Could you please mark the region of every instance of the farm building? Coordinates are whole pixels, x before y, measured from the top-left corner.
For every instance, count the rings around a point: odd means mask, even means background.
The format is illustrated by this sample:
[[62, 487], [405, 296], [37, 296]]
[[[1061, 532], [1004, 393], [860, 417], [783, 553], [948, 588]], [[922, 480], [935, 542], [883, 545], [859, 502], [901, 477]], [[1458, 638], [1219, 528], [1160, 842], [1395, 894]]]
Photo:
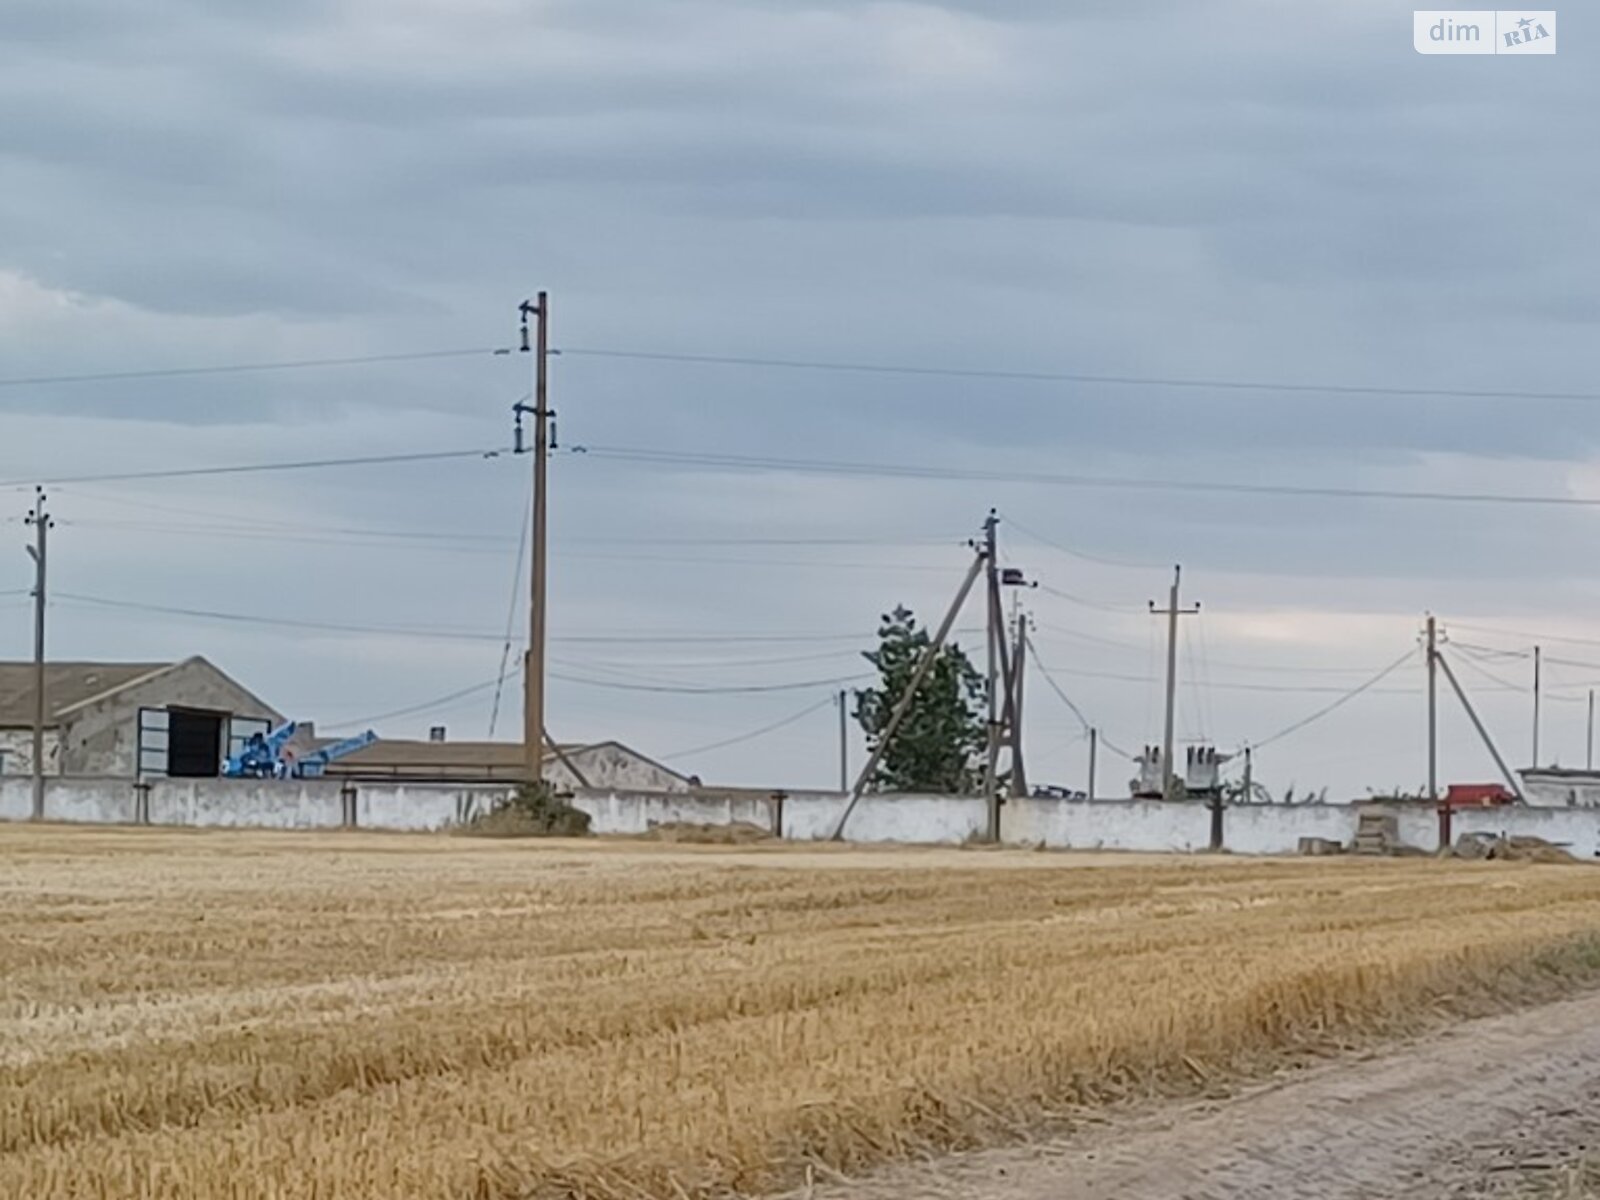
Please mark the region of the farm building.
[[[462, 782], [524, 779], [527, 770], [521, 743], [477, 741], [451, 741], [440, 738], [432, 741], [382, 740], [328, 764], [326, 774], [331, 777]], [[546, 751], [543, 768], [544, 777], [559, 787], [585, 786], [623, 790], [680, 792], [691, 788], [692, 780], [614, 740], [591, 744], [563, 744], [560, 755]]]
[[[51, 662], [45, 668], [46, 717], [43, 743], [46, 774], [131, 778], [138, 776], [206, 777], [219, 775], [222, 760], [252, 734], [282, 720], [281, 714], [201, 656], [167, 663]], [[28, 775], [33, 771], [32, 735], [35, 707], [35, 668], [31, 662], [0, 662], [0, 775]]]
[[1575, 768], [1545, 767], [1519, 770], [1524, 794], [1529, 804], [1538, 807], [1565, 807], [1600, 808], [1600, 771]]

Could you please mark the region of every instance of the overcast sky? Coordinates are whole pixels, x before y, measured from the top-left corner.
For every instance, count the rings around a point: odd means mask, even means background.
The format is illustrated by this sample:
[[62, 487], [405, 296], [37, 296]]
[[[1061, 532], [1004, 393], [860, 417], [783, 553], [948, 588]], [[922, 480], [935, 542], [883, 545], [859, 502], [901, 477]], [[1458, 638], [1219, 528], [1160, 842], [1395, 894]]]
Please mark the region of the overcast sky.
[[[0, 480], [0, 656], [31, 653], [25, 513], [35, 479], [507, 446], [529, 359], [489, 353], [514, 341], [517, 302], [550, 289], [561, 449], [552, 463], [551, 727], [562, 740], [620, 739], [713, 782], [808, 787], [837, 780], [835, 681], [860, 674], [879, 614], [902, 602], [935, 621], [970, 560], [964, 542], [996, 506], [1005, 556], [1049, 587], [1028, 593], [1040, 655], [1058, 684], [1117, 747], [1159, 740], [1161, 631], [1147, 611], [1179, 561], [1202, 614], [1183, 623], [1179, 735], [1233, 749], [1309, 717], [1414, 647], [1424, 610], [1437, 610], [1459, 644], [1459, 673], [1516, 763], [1531, 753], [1530, 646], [1550, 654], [1542, 758], [1582, 765], [1587, 687], [1600, 681], [1600, 509], [1116, 489], [1042, 482], [1060, 476], [1600, 498], [1595, 400], [1408, 396], [1016, 380], [983, 371], [1514, 392], [1600, 393], [1596, 25], [1585, 8], [1562, 11], [1559, 55], [1506, 61], [1415, 54], [1409, 6], [1368, 0], [1312, 5], [1220, 0], [1123, 0], [1115, 5], [558, 0], [11, 0], [0, 8]], [[528, 490], [528, 459], [500, 458], [53, 486], [51, 657], [159, 660], [203, 653], [284, 711], [327, 727], [488, 735]], [[1343, 797], [1424, 780], [1421, 660], [1259, 755], [1260, 778]], [[1082, 787], [1088, 758], [1077, 720], [1037, 675], [1027, 702], [1033, 780]], [[460, 356], [338, 367], [25, 385], [32, 378], [459, 350]], [[585, 350], [954, 368], [979, 375], [892, 374], [618, 358]], [[1444, 779], [1492, 779], [1492, 765], [1453, 706], [1445, 718]], [[913, 476], [683, 463], [683, 454], [926, 467]], [[520, 682], [511, 679], [495, 735], [520, 730]], [[784, 729], [719, 750], [683, 753], [785, 720]], [[1128, 768], [1106, 752], [1100, 790], [1120, 790]]]

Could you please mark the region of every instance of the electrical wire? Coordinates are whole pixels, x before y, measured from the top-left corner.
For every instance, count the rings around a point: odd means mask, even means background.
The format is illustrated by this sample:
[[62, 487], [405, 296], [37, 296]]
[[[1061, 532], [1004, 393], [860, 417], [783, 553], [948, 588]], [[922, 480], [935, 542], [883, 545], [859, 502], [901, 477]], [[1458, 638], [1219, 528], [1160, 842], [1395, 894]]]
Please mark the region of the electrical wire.
[[1109, 375], [1072, 372], [966, 368], [746, 356], [677, 353], [601, 347], [562, 347], [557, 353], [567, 356], [687, 364], [772, 368], [790, 370], [973, 379], [1021, 382], [1059, 382], [1169, 388], [1393, 397], [1575, 401], [1600, 401], [1600, 393], [1434, 388], [1294, 382], [1269, 382], [1221, 378], [1192, 378]]
[[791, 725], [819, 710], [835, 703], [835, 696], [830, 694], [821, 700], [780, 720], [743, 734], [716, 742], [687, 749], [670, 752], [663, 757], [669, 759], [681, 759], [708, 753], [751, 741]]
[[1248, 743], [1252, 748], [1258, 750], [1303, 729], [1330, 714], [1376, 685], [1418, 655], [1417, 647], [1411, 647], [1398, 659], [1368, 680], [1317, 711], [1267, 737]]
[[513, 643], [513, 633], [517, 615], [530, 529], [532, 500], [530, 495], [527, 503], [522, 506], [522, 520], [514, 569], [498, 678], [488, 729], [488, 738], [493, 740], [496, 729]]
[[[403, 708], [346, 721], [330, 723], [326, 729], [341, 729], [359, 726], [370, 726], [401, 717], [439, 711], [445, 705], [487, 691], [497, 685], [498, 679], [493, 679]], [[513, 674], [520, 673], [522, 665], [518, 664], [513, 667]]]
[[332, 468], [406, 464], [474, 458], [493, 459], [512, 454], [510, 448], [488, 448], [360, 456], [324, 459], [285, 461], [206, 467], [195, 467], [93, 474], [74, 476], [46, 476], [27, 479], [0, 481], [0, 488], [31, 486], [37, 484], [54, 486], [91, 483], [205, 477]]
[[503, 634], [439, 629], [426, 629], [365, 625], [252, 615], [112, 599], [68, 592], [52, 592], [54, 599], [80, 605], [153, 614], [181, 616], [191, 618], [345, 634], [368, 634], [410, 638], [501, 642]]
[[375, 364], [459, 357], [501, 355], [509, 352], [502, 348], [471, 348], [312, 359], [142, 369], [94, 373], [0, 378], [0, 388], [59, 385], [192, 376], [205, 376]]
[[1086, 608], [1119, 614], [1127, 614], [1143, 611], [1129, 606], [1118, 606], [1081, 597], [1040, 581], [1038, 585], [1039, 589], [1049, 594]]
[[1228, 494], [1412, 502], [1490, 504], [1571, 508], [1600, 508], [1600, 497], [1434, 491], [1209, 481], [1191, 481], [1111, 476], [1086, 476], [1010, 470], [984, 470], [947, 466], [818, 460], [617, 447], [581, 446], [572, 449], [593, 458], [649, 465], [687, 465], [713, 468], [870, 477], [953, 480], [1117, 490]]
[[1003, 522], [1019, 531], [1026, 537], [1045, 546], [1087, 562], [1121, 568], [1143, 570], [1166, 570], [1169, 564], [1144, 561], [1118, 559], [1094, 554], [1064, 544], [1043, 535], [1017, 521], [1008, 511], [999, 514]]
[[699, 686], [628, 683], [588, 678], [549, 672], [551, 678], [574, 684], [625, 691], [677, 694], [716, 695], [772, 693], [855, 683], [874, 677], [869, 673], [860, 673], [843, 677], [778, 684], [721, 686]]

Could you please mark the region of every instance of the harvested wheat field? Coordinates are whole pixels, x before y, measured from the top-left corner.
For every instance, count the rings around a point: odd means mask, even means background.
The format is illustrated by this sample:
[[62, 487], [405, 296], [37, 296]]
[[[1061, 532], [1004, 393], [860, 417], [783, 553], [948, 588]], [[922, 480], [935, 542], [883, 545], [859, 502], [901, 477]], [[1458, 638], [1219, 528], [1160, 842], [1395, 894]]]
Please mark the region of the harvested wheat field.
[[1402, 1025], [1439, 1006], [1548, 993], [1600, 964], [1600, 871], [1575, 866], [1417, 861], [1147, 859], [1026, 853], [512, 842], [358, 834], [275, 834], [0, 827], [0, 1196], [77, 1197], [695, 1197], [760, 1193], [909, 1154], [1005, 1139], [1102, 1102], [1269, 1064], [1286, 1048], [1327, 1047]]

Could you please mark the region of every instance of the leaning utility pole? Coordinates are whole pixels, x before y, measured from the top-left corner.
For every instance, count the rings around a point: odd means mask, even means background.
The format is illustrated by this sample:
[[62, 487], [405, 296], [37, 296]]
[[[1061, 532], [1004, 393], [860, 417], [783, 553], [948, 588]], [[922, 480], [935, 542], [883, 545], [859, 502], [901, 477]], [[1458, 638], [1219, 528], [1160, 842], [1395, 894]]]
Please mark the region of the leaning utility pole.
[[925, 648], [899, 700], [890, 714], [850, 792], [848, 801], [831, 834], [831, 841], [841, 841], [847, 823], [885, 753], [913, 704], [918, 690], [942, 653], [944, 645], [983, 567], [987, 550], [981, 547], [976, 549], [972, 564], [933, 638]]
[[1171, 800], [1176, 794], [1176, 776], [1173, 760], [1174, 748], [1178, 619], [1182, 615], [1195, 615], [1201, 610], [1198, 602], [1190, 609], [1180, 609], [1179, 604], [1181, 565], [1174, 568], [1174, 579], [1170, 591], [1168, 608], [1158, 609], [1154, 601], [1149, 604], [1152, 615], [1166, 615], [1168, 619], [1168, 637], [1164, 728], [1162, 753], [1163, 797]]
[[[536, 783], [542, 779], [544, 730], [544, 704], [548, 545], [547, 478], [550, 413], [547, 394], [549, 301], [547, 292], [539, 291], [536, 302], [525, 301], [519, 306], [522, 353], [534, 353], [533, 376], [534, 419], [532, 524], [530, 534], [532, 542], [529, 629], [529, 649], [524, 663], [525, 712], [524, 749], [529, 780]], [[535, 345], [530, 346], [528, 316], [536, 317]]]
[[45, 816], [44, 763], [44, 732], [47, 715], [46, 692], [45, 641], [48, 534], [54, 523], [46, 508], [46, 495], [40, 487], [36, 492], [36, 503], [25, 519], [26, 524], [35, 528], [35, 545], [26, 548], [35, 562], [34, 610], [34, 704], [32, 730], [32, 783], [31, 820], [40, 821]]
[[1436, 655], [1438, 663], [1481, 739], [1498, 767], [1510, 790], [1520, 804], [1526, 804], [1526, 799], [1521, 786], [1503, 758], [1458, 681], [1447, 659], [1442, 655]]

